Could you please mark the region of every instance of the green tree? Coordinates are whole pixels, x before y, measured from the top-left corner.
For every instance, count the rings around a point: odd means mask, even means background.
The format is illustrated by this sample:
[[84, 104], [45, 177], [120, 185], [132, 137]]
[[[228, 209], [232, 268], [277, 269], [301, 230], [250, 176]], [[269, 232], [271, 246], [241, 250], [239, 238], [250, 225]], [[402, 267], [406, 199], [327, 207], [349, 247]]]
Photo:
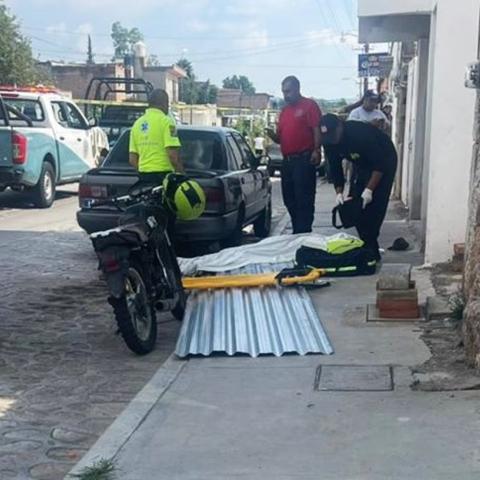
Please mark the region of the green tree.
[[202, 82], [197, 81], [192, 63], [187, 58], [181, 58], [175, 63], [185, 71], [188, 77], [181, 79], [179, 97], [180, 101], [190, 104], [212, 104], [216, 103], [218, 91], [218, 87], [210, 83], [210, 81]]
[[93, 54], [93, 50], [91, 37], [92, 36], [88, 35], [88, 40], [87, 59], [87, 64], [89, 65], [93, 65], [95, 62], [94, 57], [96, 56]]
[[223, 80], [223, 88], [227, 88], [238, 89], [242, 90], [245, 94], [255, 94], [256, 89], [251, 81], [247, 77], [242, 75], [238, 76], [234, 75]]
[[209, 80], [203, 82], [196, 82], [197, 88], [197, 104], [215, 104], [217, 100], [218, 89], [215, 85], [211, 84]]
[[195, 77], [192, 63], [187, 59], [185, 58], [180, 58], [176, 63], [179, 67], [186, 71], [188, 79], [195, 79]]
[[121, 22], [117, 21], [112, 24], [111, 37], [112, 38], [115, 51], [115, 58], [123, 58], [124, 56], [133, 52], [133, 46], [138, 42], [144, 40], [144, 36], [137, 27], [129, 29], [123, 26], [122, 26]]
[[28, 85], [48, 81], [48, 75], [36, 68], [36, 63], [33, 57], [29, 40], [21, 34], [19, 25], [15, 16], [11, 14], [7, 7], [3, 4], [3, 0], [0, 1], [0, 84], [7, 84]]

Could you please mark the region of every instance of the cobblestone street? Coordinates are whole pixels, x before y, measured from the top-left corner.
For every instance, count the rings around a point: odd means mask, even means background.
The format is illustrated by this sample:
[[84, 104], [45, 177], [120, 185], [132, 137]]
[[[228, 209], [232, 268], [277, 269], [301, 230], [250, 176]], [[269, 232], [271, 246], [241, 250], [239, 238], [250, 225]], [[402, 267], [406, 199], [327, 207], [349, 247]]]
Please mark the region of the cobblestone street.
[[111, 309], [106, 300], [106, 292], [96, 267], [96, 258], [87, 237], [80, 232], [44, 233], [1, 231], [0, 236], [0, 252], [2, 301], [0, 331], [0, 478], [55, 480], [62, 478], [149, 379], [173, 349], [179, 324], [168, 316], [160, 317], [158, 347], [150, 356], [134, 357], [117, 334]]
[[[25, 206], [20, 195], [9, 193], [0, 194], [0, 289], [2, 293], [0, 307], [0, 479], [60, 480], [106, 429], [173, 351], [180, 324], [169, 315], [158, 316], [159, 330], [156, 350], [145, 357], [134, 356], [125, 345], [121, 337], [116, 335], [116, 326], [104, 284], [97, 269], [97, 261], [89, 239], [78, 227], [75, 218], [78, 200], [75, 194], [77, 186], [63, 186], [53, 207], [47, 210], [34, 210]], [[283, 217], [285, 211], [280, 198], [280, 182], [278, 177], [273, 179], [274, 225]]]

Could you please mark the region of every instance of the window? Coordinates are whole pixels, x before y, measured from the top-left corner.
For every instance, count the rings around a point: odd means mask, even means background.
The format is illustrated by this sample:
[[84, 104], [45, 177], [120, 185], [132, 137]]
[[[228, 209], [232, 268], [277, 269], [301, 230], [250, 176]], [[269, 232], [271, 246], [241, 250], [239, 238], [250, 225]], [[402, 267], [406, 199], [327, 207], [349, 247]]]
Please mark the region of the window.
[[[182, 145], [180, 149], [180, 156], [186, 169], [205, 170], [227, 170], [224, 152], [220, 138], [216, 133], [188, 130], [179, 130], [178, 133], [180, 141]], [[126, 130], [121, 136], [110, 152], [105, 161], [104, 166], [113, 166], [117, 168], [130, 168], [128, 160], [129, 156], [129, 139], [130, 131]]]
[[68, 122], [64, 111], [60, 102], [52, 102], [52, 107], [55, 119], [58, 124], [65, 128], [68, 128]]
[[4, 105], [0, 99], [0, 126], [7, 126], [7, 122], [8, 120], [6, 111], [4, 107]]
[[244, 168], [248, 168], [252, 165], [254, 160], [254, 156], [249, 146], [241, 135], [234, 133], [233, 136], [241, 152], [242, 156], [242, 161]]
[[65, 113], [69, 128], [78, 129], [84, 129], [89, 128], [83, 116], [80, 112], [76, 106], [70, 103], [62, 102], [65, 109]]
[[[30, 118], [32, 122], [41, 122], [45, 120], [44, 112], [42, 107], [39, 101], [35, 100], [16, 98], [4, 98], [5, 104], [10, 106], [15, 109], [22, 114]], [[11, 111], [9, 111], [9, 119], [13, 121], [26, 121]]]
[[229, 148], [231, 160], [231, 166], [232, 170], [243, 170], [243, 165], [242, 153], [231, 135], [227, 135], [227, 144]]
[[217, 133], [189, 130], [179, 130], [178, 134], [181, 143], [180, 156], [185, 168], [199, 170], [226, 170], [225, 159], [221, 140]]
[[104, 162], [103, 166], [112, 166], [118, 168], [123, 168], [128, 169], [132, 168], [129, 163], [129, 131], [125, 131], [127, 132], [123, 133], [110, 151]]

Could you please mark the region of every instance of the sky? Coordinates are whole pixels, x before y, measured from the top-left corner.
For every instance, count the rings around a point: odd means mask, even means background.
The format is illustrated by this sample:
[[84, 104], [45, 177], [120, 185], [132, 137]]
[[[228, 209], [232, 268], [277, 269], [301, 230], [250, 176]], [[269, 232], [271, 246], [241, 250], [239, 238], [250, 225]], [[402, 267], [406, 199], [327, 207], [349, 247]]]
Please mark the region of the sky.
[[125, 2], [114, 0], [3, 0], [11, 12], [17, 16], [23, 33], [30, 38], [35, 56], [41, 60], [59, 60], [80, 62], [86, 60], [87, 38], [91, 34], [96, 63], [108, 62], [112, 57], [113, 49], [110, 33], [112, 22], [119, 21], [126, 27], [137, 27], [144, 35], [148, 53], [156, 55], [162, 65], [172, 64], [181, 57], [187, 57], [192, 63], [198, 80], [208, 80], [220, 86], [225, 77], [235, 74], [248, 76], [258, 91], [280, 96], [280, 82], [286, 75], [296, 75], [301, 81], [303, 95], [329, 99], [357, 97], [359, 90], [357, 75], [357, 58], [361, 48], [357, 43], [357, 0], [136, 0]]

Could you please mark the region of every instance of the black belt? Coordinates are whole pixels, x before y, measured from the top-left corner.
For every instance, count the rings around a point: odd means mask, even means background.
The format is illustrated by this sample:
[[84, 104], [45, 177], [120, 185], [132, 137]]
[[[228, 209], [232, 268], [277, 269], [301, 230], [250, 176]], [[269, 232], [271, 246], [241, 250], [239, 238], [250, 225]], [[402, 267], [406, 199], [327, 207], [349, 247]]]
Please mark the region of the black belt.
[[302, 152], [285, 156], [284, 159], [289, 161], [291, 160], [295, 160], [301, 158], [302, 158], [308, 155], [311, 156], [313, 152], [312, 150], [307, 150]]

